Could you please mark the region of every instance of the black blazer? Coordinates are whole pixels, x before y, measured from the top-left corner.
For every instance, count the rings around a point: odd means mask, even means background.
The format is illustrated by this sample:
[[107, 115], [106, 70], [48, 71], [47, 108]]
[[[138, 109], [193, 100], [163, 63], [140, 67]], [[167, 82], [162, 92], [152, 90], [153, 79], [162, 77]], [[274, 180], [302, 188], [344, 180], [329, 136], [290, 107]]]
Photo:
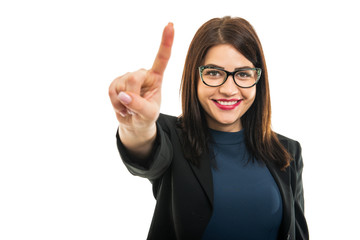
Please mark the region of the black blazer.
[[[156, 143], [151, 157], [146, 164], [141, 163], [127, 154], [126, 150], [122, 144], [117, 133], [117, 144], [122, 160], [130, 172], [134, 175], [147, 178], [151, 181], [153, 188], [153, 193], [156, 200], [156, 205], [147, 240], [170, 240], [174, 239], [183, 240], [200, 240], [212, 215], [213, 199], [213, 183], [210, 163], [207, 156], [202, 156], [201, 164], [198, 168], [185, 159], [181, 145], [182, 133], [181, 129], [177, 127], [177, 118], [160, 114], [157, 123], [157, 134]], [[289, 167], [284, 172], [271, 163], [267, 165], [278, 186], [281, 193], [283, 204], [283, 216], [279, 231], [278, 238], [282, 240], [294, 239], [298, 240], [309, 239], [307, 224], [304, 215], [304, 204], [302, 180], [302, 172], [303, 164], [301, 154], [301, 148], [298, 142], [279, 135], [279, 139], [294, 158]]]

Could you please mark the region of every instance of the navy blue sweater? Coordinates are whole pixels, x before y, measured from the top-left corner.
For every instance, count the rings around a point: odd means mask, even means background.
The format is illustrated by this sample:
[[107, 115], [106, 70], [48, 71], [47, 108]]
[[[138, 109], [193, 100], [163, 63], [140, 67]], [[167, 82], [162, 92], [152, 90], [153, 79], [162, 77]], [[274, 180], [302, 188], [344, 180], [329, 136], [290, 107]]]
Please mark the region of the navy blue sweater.
[[210, 145], [214, 152], [215, 162], [216, 163], [212, 169], [214, 189], [214, 207], [212, 217], [203, 236], [203, 240], [218, 239], [273, 240], [277, 239], [278, 230], [282, 219], [282, 199], [277, 185], [265, 164], [262, 164], [257, 161], [253, 162], [248, 162], [249, 154], [246, 148], [244, 140], [244, 131], [236, 132], [223, 132], [211, 130], [213, 141]]

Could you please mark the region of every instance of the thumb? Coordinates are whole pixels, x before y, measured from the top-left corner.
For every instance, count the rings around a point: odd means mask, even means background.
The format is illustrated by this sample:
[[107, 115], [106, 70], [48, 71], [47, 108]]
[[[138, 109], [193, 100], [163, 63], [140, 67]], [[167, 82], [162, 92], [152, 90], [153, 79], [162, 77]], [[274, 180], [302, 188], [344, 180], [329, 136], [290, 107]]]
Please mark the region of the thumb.
[[150, 101], [144, 98], [137, 94], [130, 92], [120, 92], [118, 96], [118, 98], [123, 105], [129, 110], [134, 113], [139, 115], [146, 119], [156, 119], [159, 111], [159, 107], [157, 103], [155, 102]]

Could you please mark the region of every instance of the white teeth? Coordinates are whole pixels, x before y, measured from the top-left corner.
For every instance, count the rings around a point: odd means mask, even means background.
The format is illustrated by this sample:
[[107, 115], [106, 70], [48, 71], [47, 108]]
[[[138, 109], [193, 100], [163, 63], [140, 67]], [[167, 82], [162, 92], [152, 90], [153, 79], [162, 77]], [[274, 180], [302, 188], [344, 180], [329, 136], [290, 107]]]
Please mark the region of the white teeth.
[[237, 101], [217, 101], [219, 104], [224, 105], [233, 105], [237, 103]]

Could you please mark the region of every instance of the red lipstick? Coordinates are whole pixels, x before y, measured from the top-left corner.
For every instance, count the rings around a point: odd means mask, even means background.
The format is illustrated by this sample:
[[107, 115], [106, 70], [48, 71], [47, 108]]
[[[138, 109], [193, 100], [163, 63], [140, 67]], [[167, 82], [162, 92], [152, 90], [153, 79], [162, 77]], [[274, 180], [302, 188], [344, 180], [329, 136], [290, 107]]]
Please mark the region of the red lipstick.
[[242, 100], [236, 99], [216, 99], [218, 100], [213, 100], [216, 106], [222, 110], [231, 110], [236, 108], [240, 104]]

